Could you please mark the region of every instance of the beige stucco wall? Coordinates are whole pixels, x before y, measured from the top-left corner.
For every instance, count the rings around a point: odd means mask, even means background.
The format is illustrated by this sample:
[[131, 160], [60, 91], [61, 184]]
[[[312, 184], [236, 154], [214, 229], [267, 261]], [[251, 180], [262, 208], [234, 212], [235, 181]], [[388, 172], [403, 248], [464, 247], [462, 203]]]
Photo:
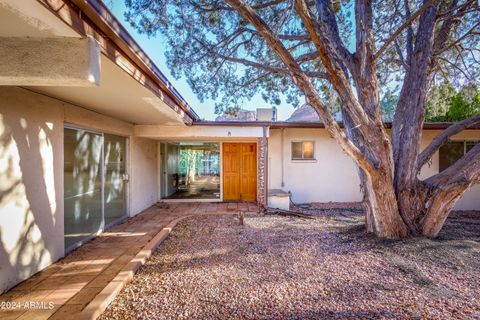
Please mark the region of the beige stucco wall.
[[34, 273], [61, 257], [64, 251], [63, 232], [64, 226], [63, 211], [63, 106], [60, 102], [16, 88], [0, 87], [0, 252], [0, 293], [18, 282], [27, 278]]
[[[338, 145], [328, 134], [325, 129], [312, 129], [284, 128], [283, 156], [283, 174], [285, 186], [281, 187], [282, 173], [282, 158], [281, 129], [270, 129], [269, 150], [269, 189], [281, 189], [292, 192], [292, 201], [297, 202], [342, 202], [361, 201], [361, 196], [356, 166], [350, 158], [346, 156]], [[305, 161], [291, 160], [291, 142], [296, 141], [303, 141], [310, 140], [315, 141], [315, 161]], [[456, 206], [457, 210], [480, 210], [480, 185], [476, 185], [463, 196]], [[438, 172], [439, 164], [438, 151], [429, 164], [425, 165], [421, 172], [420, 178], [424, 179]], [[480, 140], [480, 130], [469, 130], [456, 135], [452, 139], [465, 140]], [[426, 129], [423, 133], [422, 142], [422, 148], [426, 146], [440, 131]]]
[[155, 203], [159, 200], [158, 169], [159, 162], [158, 159], [158, 142], [154, 140], [132, 137], [130, 141], [131, 142], [130, 155], [131, 162], [130, 195], [131, 202], [130, 207], [130, 216], [133, 216]]
[[134, 132], [136, 136], [161, 140], [166, 141], [250, 141], [256, 141], [256, 139], [263, 136], [263, 127], [259, 126], [207, 126], [203, 125], [183, 126], [151, 125], [135, 125]]
[[[281, 144], [281, 129], [270, 130], [269, 147], [269, 162], [268, 181], [269, 189], [281, 189], [292, 192], [292, 201], [299, 203], [312, 202], [340, 202], [361, 201], [359, 178], [354, 163], [342, 151], [334, 139], [330, 138], [325, 130], [316, 129], [290, 128], [284, 129], [283, 156], [283, 174], [285, 186], [281, 186], [282, 173]], [[291, 142], [303, 140], [314, 141], [315, 160], [291, 160]]]
[[17, 87], [0, 87], [0, 293], [44, 268], [64, 255], [63, 158], [63, 133], [65, 124], [129, 137], [129, 170], [130, 175], [129, 192], [129, 214], [133, 215], [152, 205], [158, 200], [157, 165], [157, 141], [133, 137], [133, 125]]

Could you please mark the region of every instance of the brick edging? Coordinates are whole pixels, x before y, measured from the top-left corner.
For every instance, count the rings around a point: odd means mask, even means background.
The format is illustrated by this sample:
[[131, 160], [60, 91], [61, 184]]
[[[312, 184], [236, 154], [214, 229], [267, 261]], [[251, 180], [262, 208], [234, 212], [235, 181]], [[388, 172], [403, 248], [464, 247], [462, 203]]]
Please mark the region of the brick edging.
[[165, 240], [179, 222], [190, 217], [214, 215], [233, 215], [237, 212], [224, 212], [220, 213], [215, 213], [193, 214], [177, 218], [171, 221], [156, 234], [137, 254], [102, 290], [93, 300], [89, 302], [85, 308], [79, 313], [76, 319], [87, 320], [95, 320], [101, 315], [120, 292], [124, 286], [132, 280], [139, 268], [145, 264], [148, 258], [150, 258], [155, 249]]

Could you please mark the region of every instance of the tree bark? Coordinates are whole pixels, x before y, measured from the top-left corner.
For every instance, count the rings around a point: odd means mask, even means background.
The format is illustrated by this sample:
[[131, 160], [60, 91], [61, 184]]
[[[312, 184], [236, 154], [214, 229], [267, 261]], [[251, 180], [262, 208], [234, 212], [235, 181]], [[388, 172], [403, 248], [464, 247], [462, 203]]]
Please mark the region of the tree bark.
[[409, 67], [406, 73], [393, 123], [392, 132], [393, 153], [395, 169], [394, 182], [400, 213], [411, 234], [418, 236], [421, 232], [415, 223], [417, 215], [423, 205], [417, 201], [422, 198], [421, 184], [418, 179], [417, 164], [425, 115], [425, 102], [429, 78], [432, 55], [434, 29], [438, 4], [429, 6], [421, 16], [412, 54], [409, 57], [407, 63]]
[[422, 203], [424, 203], [424, 214], [419, 222], [421, 229], [421, 234], [425, 236], [432, 237], [437, 236], [443, 225], [445, 220], [457, 201], [461, 198], [463, 194], [476, 184], [480, 182], [480, 142], [458, 161], [444, 171], [425, 180], [424, 184], [427, 191], [427, 196]]

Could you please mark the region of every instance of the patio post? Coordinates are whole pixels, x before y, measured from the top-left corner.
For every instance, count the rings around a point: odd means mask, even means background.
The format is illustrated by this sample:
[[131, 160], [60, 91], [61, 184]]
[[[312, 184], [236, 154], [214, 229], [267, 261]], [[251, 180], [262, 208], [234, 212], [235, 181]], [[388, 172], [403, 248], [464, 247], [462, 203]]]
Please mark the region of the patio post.
[[257, 172], [258, 170], [257, 189], [257, 199], [259, 210], [263, 212], [267, 209], [268, 205], [268, 139], [267, 135], [269, 127], [263, 127], [263, 136], [258, 139], [258, 165]]

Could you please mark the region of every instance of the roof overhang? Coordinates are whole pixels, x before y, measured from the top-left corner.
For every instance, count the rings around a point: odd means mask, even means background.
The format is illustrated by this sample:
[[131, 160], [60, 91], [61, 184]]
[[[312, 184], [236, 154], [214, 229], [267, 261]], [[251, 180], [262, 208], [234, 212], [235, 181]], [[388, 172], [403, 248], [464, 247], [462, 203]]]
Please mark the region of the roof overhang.
[[264, 130], [264, 127], [260, 126], [184, 126], [164, 126], [142, 125], [136, 125], [134, 128], [134, 136], [166, 141], [255, 141], [259, 138], [262, 138], [264, 134], [268, 137], [268, 130]]
[[[173, 125], [191, 124], [198, 117], [153, 63], [100, 1], [39, 0], [35, 1], [0, 0], [0, 37], [19, 38], [19, 44], [22, 40], [36, 38], [52, 39], [59, 38], [92, 38], [97, 42], [100, 52], [100, 70], [99, 83], [87, 86], [78, 85], [72, 86], [65, 81], [56, 85], [54, 81], [44, 81], [46, 85], [42, 85], [41, 81], [33, 84], [27, 81], [23, 85], [13, 81], [11, 85], [21, 86], [33, 91], [77, 105], [90, 110], [136, 124]], [[51, 58], [46, 65], [60, 61]], [[23, 58], [20, 54], [18, 58], [20, 63]]]

